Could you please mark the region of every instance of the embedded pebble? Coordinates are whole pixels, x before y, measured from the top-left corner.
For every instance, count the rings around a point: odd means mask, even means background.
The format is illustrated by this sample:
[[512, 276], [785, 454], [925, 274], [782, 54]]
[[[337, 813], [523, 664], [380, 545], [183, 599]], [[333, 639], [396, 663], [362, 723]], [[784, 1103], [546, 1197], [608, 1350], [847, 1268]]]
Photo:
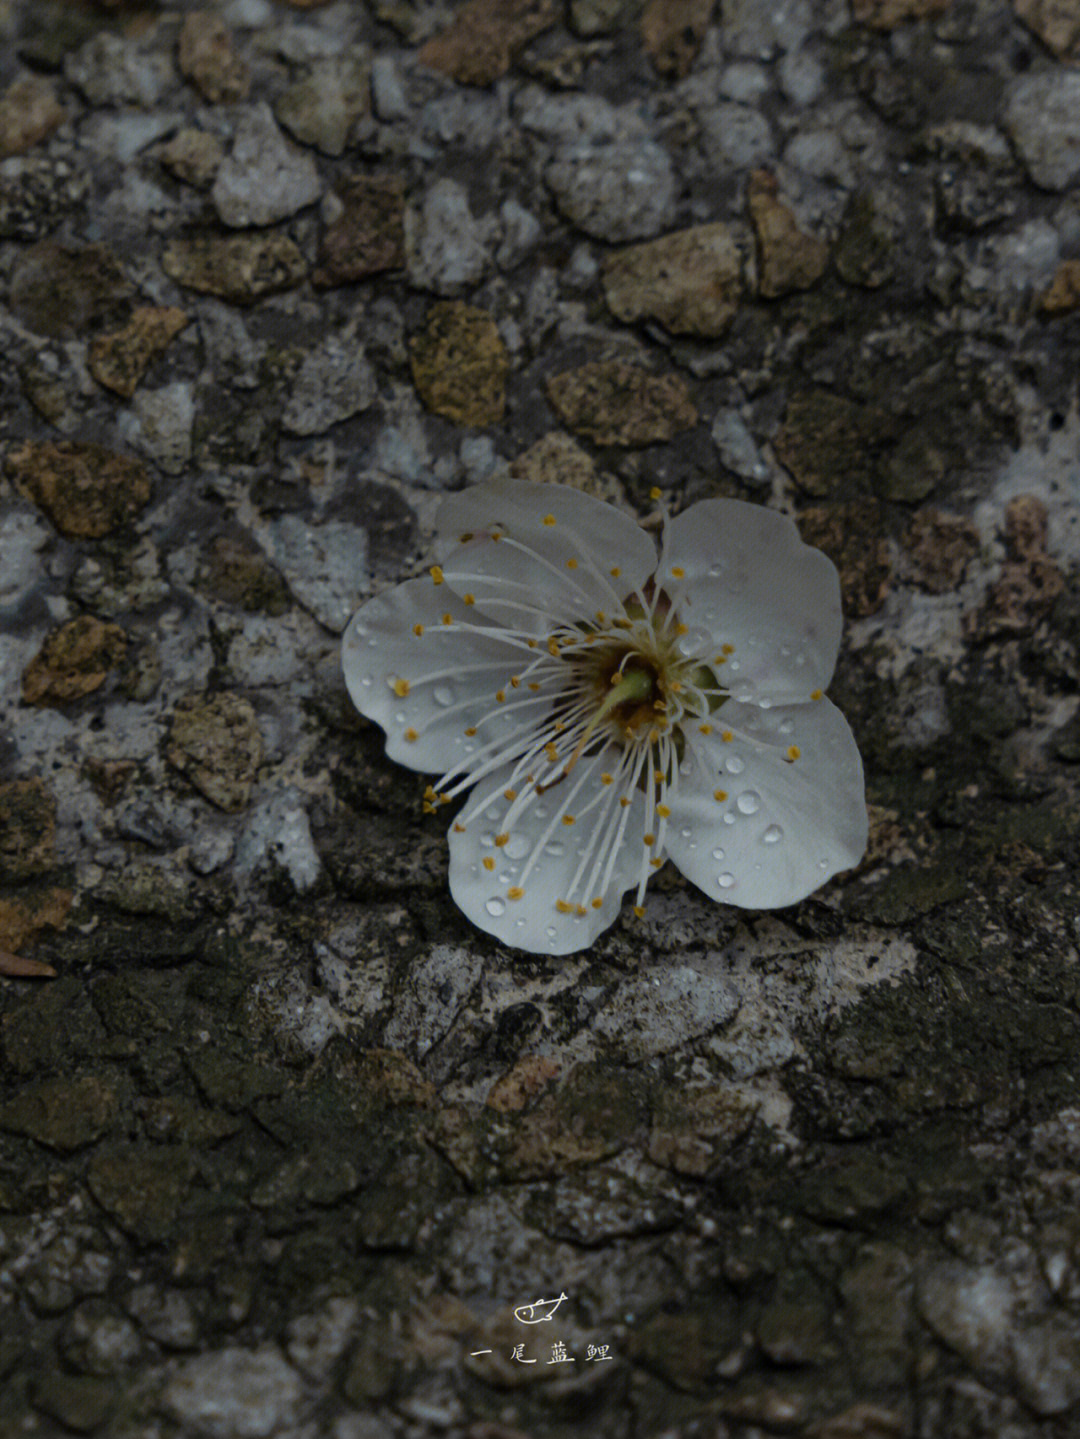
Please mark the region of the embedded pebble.
[[295, 1419], [302, 1394], [301, 1378], [272, 1344], [256, 1349], [230, 1348], [187, 1358], [163, 1388], [161, 1403], [169, 1417], [208, 1439], [267, 1439]]
[[218, 168], [211, 192], [212, 201], [222, 221], [233, 228], [271, 225], [314, 203], [321, 194], [321, 183], [314, 157], [290, 144], [281, 133], [267, 104], [258, 104], [245, 111], [239, 122], [231, 150]]

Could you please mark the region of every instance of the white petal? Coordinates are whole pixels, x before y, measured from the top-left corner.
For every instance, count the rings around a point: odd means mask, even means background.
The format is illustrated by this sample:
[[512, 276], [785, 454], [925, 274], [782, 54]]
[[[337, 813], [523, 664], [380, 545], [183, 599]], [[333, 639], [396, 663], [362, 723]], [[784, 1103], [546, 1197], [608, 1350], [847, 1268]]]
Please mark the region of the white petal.
[[[460, 593], [470, 592], [499, 622], [517, 625], [531, 634], [548, 633], [552, 618], [564, 621], [591, 620], [598, 610], [610, 615], [622, 599], [644, 583], [656, 566], [655, 544], [633, 519], [615, 508], [569, 487], [507, 480], [474, 486], [448, 498], [437, 515], [436, 557], [446, 570], [446, 580]], [[493, 531], [504, 537], [494, 541]]]
[[[525, 711], [500, 707], [494, 697], [529, 661], [531, 652], [517, 647], [499, 632], [485, 633], [475, 607], [466, 605], [447, 587], [425, 578], [408, 581], [368, 601], [352, 618], [343, 636], [343, 671], [350, 697], [362, 714], [383, 726], [387, 733], [386, 752], [391, 759], [413, 769], [441, 774], [470, 754], [495, 733], [511, 735], [526, 726], [522, 713], [539, 723], [544, 705]], [[465, 736], [466, 728], [481, 727], [475, 737]], [[448, 626], [442, 622], [448, 614], [453, 622]]]
[[761, 506], [734, 500], [707, 500], [694, 505], [669, 523], [658, 580], [675, 600], [680, 619], [718, 649], [726, 643], [735, 646], [718, 676], [736, 697], [795, 704], [809, 699], [814, 689], [826, 689], [835, 666], [842, 626], [839, 580], [834, 565], [822, 552], [804, 544], [793, 521]]
[[861, 760], [851, 730], [839, 710], [824, 698], [810, 704], [761, 709], [728, 701], [712, 717], [715, 727], [707, 737], [689, 725], [677, 792], [670, 800], [671, 814], [666, 833], [666, 851], [681, 872], [714, 900], [750, 908], [773, 908], [796, 903], [838, 872], [856, 864], [864, 853], [868, 829]]
[[[636, 789], [629, 807], [619, 806], [617, 786], [603, 786], [599, 775], [616, 765], [618, 757], [610, 750], [584, 757], [565, 781], [536, 798], [510, 826], [506, 843], [496, 846], [511, 804], [504, 793], [512, 778], [511, 765], [478, 783], [463, 814], [476, 812], [463, 831], [453, 825], [449, 831], [451, 892], [458, 906], [474, 924], [507, 945], [532, 952], [562, 956], [588, 947], [617, 917], [623, 892], [638, 880], [644, 849], [644, 796]], [[616, 832], [625, 815], [620, 844], [613, 850]], [[602, 882], [612, 854], [615, 860], [606, 884]], [[573, 905], [573, 913], [560, 911], [559, 902]], [[575, 817], [571, 826], [562, 822], [568, 812]], [[521, 897], [510, 897], [520, 887]]]

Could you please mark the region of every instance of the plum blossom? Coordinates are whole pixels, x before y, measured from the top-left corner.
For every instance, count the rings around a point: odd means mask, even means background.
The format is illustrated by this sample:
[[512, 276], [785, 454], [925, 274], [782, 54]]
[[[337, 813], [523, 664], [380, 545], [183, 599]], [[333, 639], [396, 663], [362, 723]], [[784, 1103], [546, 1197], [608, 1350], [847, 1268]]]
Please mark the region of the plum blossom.
[[868, 838], [862, 765], [850, 727], [824, 693], [834, 670], [842, 626], [838, 574], [824, 554], [803, 544], [793, 521], [759, 505], [724, 499], [705, 500], [664, 521], [660, 542], [627, 514], [567, 486], [499, 480], [448, 497], [439, 511], [431, 571], [370, 600], [353, 616], [343, 640], [345, 683], [359, 711], [385, 728], [389, 758], [437, 777], [426, 790], [425, 808], [432, 812], [473, 790], [449, 828], [450, 892], [470, 921], [511, 947], [563, 955], [586, 947], [615, 920], [628, 888], [640, 916], [648, 881], [667, 858], [712, 900], [757, 909], [791, 905], [861, 858]]

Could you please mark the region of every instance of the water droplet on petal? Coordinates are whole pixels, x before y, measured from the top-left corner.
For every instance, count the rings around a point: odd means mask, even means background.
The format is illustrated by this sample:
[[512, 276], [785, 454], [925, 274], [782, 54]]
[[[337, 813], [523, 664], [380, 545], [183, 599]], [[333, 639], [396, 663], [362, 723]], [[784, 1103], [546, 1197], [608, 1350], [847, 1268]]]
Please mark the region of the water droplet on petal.
[[373, 682], [373, 677], [369, 674], [361, 677], [361, 683], [362, 687], [367, 688], [371, 686]]
[[770, 824], [764, 832], [762, 837], [764, 844], [774, 844], [779, 842], [783, 837], [783, 831], [781, 826], [774, 824]]
[[406, 720], [405, 712], [398, 710], [394, 715], [394, 722], [399, 725], [404, 724]]
[[530, 852], [531, 842], [525, 834], [519, 832], [512, 835], [504, 848], [504, 852], [509, 859], [520, 859]]
[[723, 822], [728, 825], [733, 825], [735, 822], [735, 814], [731, 811], [726, 811], [723, 816]]
[[544, 846], [544, 853], [554, 857], [559, 857], [563, 855], [565, 848], [564, 844], [560, 841], [551, 841]]
[[680, 830], [680, 837], [685, 840], [689, 840], [694, 832], [690, 826], [683, 826]]
[[735, 884], [734, 876], [728, 872], [723, 872], [718, 877], [718, 885], [722, 888], [728, 888]]
[[722, 574], [724, 570], [724, 564], [720, 561], [716, 561], [708, 567], [707, 573], [710, 578], [719, 578]]
[[546, 936], [550, 939], [555, 939], [557, 936], [557, 931], [555, 926], [548, 926], [546, 929]]
[[724, 850], [721, 848], [714, 848], [712, 851], [712, 859], [719, 861], [724, 858]]
[[712, 647], [713, 643], [710, 632], [702, 627], [692, 627], [684, 634], [679, 637], [676, 643], [676, 647], [682, 655], [689, 656], [700, 654]]
[[748, 790], [741, 793], [737, 799], [737, 806], [740, 812], [747, 815], [755, 813], [760, 807], [760, 796], [754, 790]]
[[546, 817], [548, 812], [547, 807], [542, 805], [537, 805], [534, 812], [538, 818], [542, 819]]
[[745, 763], [738, 755], [730, 755], [725, 761], [725, 768], [728, 773], [733, 774], [739, 774], [745, 769]]
[[453, 704], [455, 697], [455, 692], [453, 686], [449, 684], [437, 684], [433, 691], [433, 698], [436, 704], [442, 707], [447, 707]]
[[827, 858], [823, 858], [818, 861], [818, 865], [819, 869], [823, 870], [827, 870], [829, 867], [829, 862]]
[[784, 718], [777, 727], [780, 734], [787, 735], [793, 732], [794, 728], [794, 721], [790, 718]]
[[486, 901], [485, 908], [488, 914], [494, 917], [500, 917], [505, 911], [506, 907], [505, 903], [501, 898], [493, 897]]
[[527, 921], [523, 918], [518, 918], [515, 923], [517, 928], [523, 928]]

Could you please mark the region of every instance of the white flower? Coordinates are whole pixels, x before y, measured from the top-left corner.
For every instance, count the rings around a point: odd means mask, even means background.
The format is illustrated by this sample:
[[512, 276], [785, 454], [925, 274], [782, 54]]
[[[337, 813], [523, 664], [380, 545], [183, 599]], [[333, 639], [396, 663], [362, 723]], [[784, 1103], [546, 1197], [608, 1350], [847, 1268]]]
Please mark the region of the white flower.
[[755, 909], [791, 905], [861, 858], [868, 837], [862, 767], [853, 736], [841, 713], [823, 696], [835, 664], [842, 626], [837, 573], [825, 555], [803, 544], [792, 521], [760, 506], [733, 500], [704, 500], [665, 522], [659, 558], [651, 535], [621, 511], [564, 486], [503, 481], [478, 485], [449, 498], [438, 512], [436, 562], [428, 576], [408, 581], [364, 604], [345, 631], [343, 664], [348, 691], [360, 711], [386, 729], [388, 756], [413, 769], [441, 774], [426, 793], [429, 810], [476, 786], [449, 831], [451, 892], [468, 919], [509, 946], [560, 955], [585, 948], [616, 919], [624, 891], [634, 886], [638, 914], [650, 875], [668, 858], [710, 898]]

